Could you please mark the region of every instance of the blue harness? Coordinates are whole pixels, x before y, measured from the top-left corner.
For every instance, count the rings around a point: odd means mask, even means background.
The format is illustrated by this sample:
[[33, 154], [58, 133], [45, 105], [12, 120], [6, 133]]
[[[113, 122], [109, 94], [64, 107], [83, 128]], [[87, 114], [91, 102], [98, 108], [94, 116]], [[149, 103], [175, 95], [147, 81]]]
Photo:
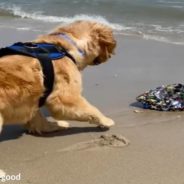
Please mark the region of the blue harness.
[[0, 57], [2, 57], [8, 55], [23, 55], [31, 57], [36, 58], [38, 59], [41, 65], [44, 77], [44, 82], [45, 90], [43, 96], [40, 98], [39, 103], [39, 107], [43, 106], [48, 96], [49, 96], [53, 89], [54, 79], [54, 70], [52, 62], [52, 60], [55, 60], [60, 59], [66, 56], [67, 57], [69, 57], [76, 65], [76, 62], [74, 58], [63, 48], [61, 47], [57, 47], [56, 45], [48, 43], [33, 43], [29, 42], [25, 43], [18, 42], [8, 47], [2, 48], [0, 50]]

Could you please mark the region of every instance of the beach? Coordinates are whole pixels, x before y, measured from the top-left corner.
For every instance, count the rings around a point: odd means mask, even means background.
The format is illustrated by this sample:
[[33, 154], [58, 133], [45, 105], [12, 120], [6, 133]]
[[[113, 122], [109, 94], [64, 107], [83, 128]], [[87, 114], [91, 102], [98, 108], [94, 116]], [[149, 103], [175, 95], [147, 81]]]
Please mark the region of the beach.
[[[183, 172], [184, 166], [183, 156], [184, 148], [184, 112], [162, 112], [150, 110], [145, 110], [136, 104], [136, 97], [143, 92], [164, 84], [183, 83], [183, 70], [184, 46], [143, 39], [131, 36], [116, 35], [116, 39], [118, 44], [116, 54], [106, 63], [99, 66], [89, 67], [83, 72], [84, 95], [88, 100], [116, 122], [116, 125], [106, 132], [96, 127], [85, 122], [71, 122], [71, 126], [68, 130], [64, 130], [60, 132], [39, 136], [31, 135], [27, 134], [24, 128], [20, 126], [5, 126], [0, 137], [0, 169], [10, 175], [16, 175], [21, 174], [21, 181], [6, 181], [6, 183], [33, 184], [73, 184], [71, 183], [83, 184], [184, 184], [184, 178]], [[2, 47], [18, 41], [28, 41], [33, 39], [40, 33], [29, 30], [17, 30], [4, 28], [0, 30], [2, 37], [0, 45]], [[100, 142], [101, 138], [110, 135], [120, 137], [124, 137], [131, 142], [128, 144], [108, 144]]]

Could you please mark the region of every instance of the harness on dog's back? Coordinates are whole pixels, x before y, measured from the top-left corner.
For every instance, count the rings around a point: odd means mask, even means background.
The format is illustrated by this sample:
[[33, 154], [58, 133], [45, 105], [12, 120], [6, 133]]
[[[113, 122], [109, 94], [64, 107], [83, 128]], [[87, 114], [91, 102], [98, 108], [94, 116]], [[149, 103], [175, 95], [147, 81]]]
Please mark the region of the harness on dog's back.
[[2, 48], [0, 50], [0, 57], [2, 57], [8, 55], [23, 55], [36, 58], [38, 59], [41, 65], [44, 77], [44, 84], [45, 88], [44, 95], [40, 98], [39, 103], [39, 107], [43, 106], [48, 96], [49, 96], [53, 89], [54, 79], [54, 70], [52, 62], [52, 60], [56, 60], [62, 58], [66, 56], [69, 57], [76, 65], [76, 62], [74, 58], [63, 48], [61, 47], [57, 47], [56, 45], [48, 43], [33, 43], [27, 42], [29, 43], [24, 43], [18, 42], [8, 47]]

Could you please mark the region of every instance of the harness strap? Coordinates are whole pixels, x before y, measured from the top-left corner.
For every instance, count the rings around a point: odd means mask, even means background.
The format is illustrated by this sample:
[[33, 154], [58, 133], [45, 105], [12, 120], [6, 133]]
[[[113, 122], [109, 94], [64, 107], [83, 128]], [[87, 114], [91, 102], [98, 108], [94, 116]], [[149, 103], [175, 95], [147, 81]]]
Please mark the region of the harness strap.
[[44, 80], [44, 84], [45, 90], [43, 95], [39, 100], [39, 107], [43, 106], [48, 96], [49, 96], [53, 89], [54, 81], [54, 70], [52, 62], [47, 56], [41, 55], [38, 54], [37, 57], [40, 62], [42, 69]]
[[44, 79], [44, 84], [45, 90], [43, 95], [39, 100], [39, 107], [43, 106], [48, 96], [49, 96], [53, 89], [54, 81], [54, 70], [52, 62], [52, 60], [61, 58], [66, 56], [69, 57], [76, 65], [76, 62], [74, 58], [63, 48], [58, 47], [52, 44], [42, 43], [23, 43], [19, 42], [12, 45], [12, 46], [0, 49], [0, 57], [2, 57], [8, 55], [23, 55], [36, 58], [38, 59], [42, 68], [43, 75]]
[[77, 65], [77, 63], [73, 56], [70, 54], [65, 50], [63, 49], [65, 48], [57, 47], [58, 51], [61, 52], [65, 52], [65, 56], [69, 57], [74, 63], [75, 64]]

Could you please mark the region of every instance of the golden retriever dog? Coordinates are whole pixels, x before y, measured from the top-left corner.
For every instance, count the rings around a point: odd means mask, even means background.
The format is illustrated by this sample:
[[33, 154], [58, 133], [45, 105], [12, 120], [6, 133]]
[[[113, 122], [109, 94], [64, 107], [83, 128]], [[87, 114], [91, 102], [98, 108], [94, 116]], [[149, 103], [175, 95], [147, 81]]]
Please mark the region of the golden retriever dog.
[[[49, 111], [52, 117], [46, 118], [41, 114], [38, 104], [40, 97], [42, 97], [45, 89], [44, 82], [43, 84], [44, 78], [41, 66], [38, 59], [22, 55], [8, 55], [0, 58], [0, 132], [4, 124], [12, 124], [19, 123], [24, 124], [29, 133], [35, 133], [39, 134], [47, 132], [57, 131], [69, 127], [67, 120], [85, 121], [103, 127], [110, 127], [114, 125], [114, 121], [104, 115], [95, 107], [88, 102], [81, 94], [82, 88], [81, 71], [89, 65], [94, 65], [106, 62], [114, 52], [116, 44], [111, 28], [103, 24], [91, 21], [77, 21], [70, 24], [59, 27], [49, 34], [39, 36], [33, 43], [51, 43], [66, 49], [69, 54], [75, 59], [76, 63], [73, 62], [70, 57], [65, 57], [52, 61], [54, 72], [54, 86], [44, 105]], [[66, 39], [59, 34], [65, 34], [69, 40]], [[86, 54], [81, 55], [80, 51]]]

